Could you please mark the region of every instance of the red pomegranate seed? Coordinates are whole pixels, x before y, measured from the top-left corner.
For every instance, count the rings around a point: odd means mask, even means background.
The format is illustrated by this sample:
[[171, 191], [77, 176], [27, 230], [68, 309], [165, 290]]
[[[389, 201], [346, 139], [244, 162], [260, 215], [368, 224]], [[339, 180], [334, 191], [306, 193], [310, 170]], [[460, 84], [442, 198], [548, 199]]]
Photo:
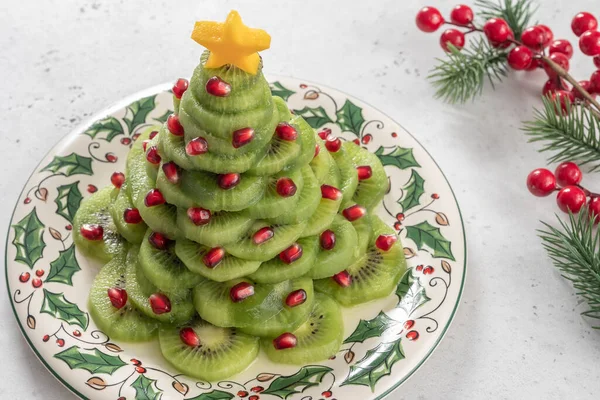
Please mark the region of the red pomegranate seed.
[[298, 135], [297, 131], [294, 127], [287, 123], [283, 122], [282, 122], [277, 125], [277, 126], [275, 131], [278, 137], [283, 140], [290, 141], [294, 141], [296, 140]]
[[177, 99], [181, 99], [182, 96], [184, 92], [188, 89], [189, 85], [189, 81], [183, 78], [179, 78], [176, 82], [172, 89], [173, 93]]
[[362, 217], [366, 214], [366, 209], [360, 205], [356, 204], [345, 209], [342, 212], [345, 218], [349, 221], [354, 221]]
[[273, 342], [275, 349], [280, 350], [292, 348], [296, 347], [297, 343], [297, 339], [296, 336], [291, 333], [287, 332], [286, 332], [274, 339]]
[[240, 282], [232, 287], [230, 290], [230, 297], [232, 301], [236, 303], [240, 302], [253, 295], [254, 295], [254, 287], [250, 283], [246, 282]]
[[338, 189], [332, 186], [324, 184], [321, 187], [322, 198], [326, 198], [331, 200], [336, 201], [341, 199], [343, 195], [341, 191]]
[[151, 131], [149, 135], [149, 139], [151, 140], [155, 138], [158, 133], [158, 131], [154, 130], [155, 131]]
[[233, 131], [232, 144], [234, 148], [239, 148], [249, 143], [254, 139], [255, 133], [254, 129], [249, 127], [248, 127]]
[[190, 207], [187, 211], [188, 218], [197, 226], [204, 225], [210, 222], [211, 217], [211, 213], [209, 210], [199, 207]]
[[320, 236], [320, 244], [322, 248], [326, 250], [330, 250], [334, 248], [336, 243], [336, 237], [334, 232], [330, 230], [325, 230], [327, 231], [322, 232]]
[[274, 232], [272, 228], [270, 227], [264, 227], [260, 229], [253, 235], [253, 239], [254, 243], [258, 245], [263, 243], [269, 240], [274, 237]]
[[345, 270], [344, 270], [334, 275], [333, 278], [337, 284], [338, 284], [343, 287], [347, 287], [351, 285], [352, 281], [352, 278], [350, 274]]
[[277, 192], [280, 196], [285, 197], [290, 197], [296, 195], [297, 188], [293, 180], [287, 177], [282, 177], [277, 180], [276, 187]]
[[167, 122], [167, 127], [172, 134], [176, 136], [183, 136], [184, 134], [184, 129], [180, 122], [179, 118], [176, 114], [172, 114], [168, 117]]
[[144, 152], [146, 152], [147, 148], [147, 145], [152, 141], [147, 139], [142, 142], [142, 147]]
[[383, 251], [389, 251], [397, 240], [397, 236], [390, 234], [386, 235], [381, 235], [377, 237], [375, 244], [377, 248]]
[[151, 307], [154, 314], [160, 315], [165, 313], [169, 313], [171, 310], [171, 303], [168, 297], [161, 293], [153, 293], [149, 298], [149, 302]]
[[297, 260], [302, 256], [303, 252], [302, 246], [297, 243], [294, 243], [289, 247], [281, 252], [279, 255], [280, 258], [284, 263], [289, 264]]
[[170, 239], [169, 239], [164, 235], [158, 232], [153, 232], [148, 238], [149, 243], [154, 247], [157, 249], [162, 250], [166, 250], [170, 242]]
[[120, 189], [125, 181], [125, 175], [121, 172], [114, 172], [111, 176], [111, 182], [116, 188]]
[[180, 330], [180, 338], [182, 342], [188, 346], [192, 347], [196, 347], [200, 345], [200, 339], [193, 329], [193, 328], [189, 327], [185, 327]]
[[146, 153], [146, 160], [152, 164], [157, 165], [161, 162], [161, 157], [158, 152], [158, 148], [155, 146], [151, 146]]
[[326, 140], [327, 138], [331, 133], [331, 129], [327, 128], [326, 128], [319, 132], [318, 131], [318, 135], [322, 140]]
[[129, 224], [138, 224], [142, 222], [142, 218], [137, 208], [128, 208], [124, 210], [123, 217], [125, 222]]
[[307, 292], [303, 289], [299, 289], [289, 293], [285, 301], [286, 305], [290, 307], [294, 307], [302, 304], [306, 301], [307, 297]]
[[358, 179], [360, 180], [364, 180], [369, 179], [372, 175], [372, 168], [369, 166], [360, 166], [356, 168], [358, 173]]
[[320, 148], [319, 144], [317, 144], [316, 143], [315, 148], [313, 159], [314, 158], [318, 156], [320, 152]]
[[204, 154], [208, 151], [208, 143], [203, 137], [198, 137], [193, 139], [186, 144], [185, 150], [188, 155], [193, 156]]
[[151, 189], [147, 194], [144, 200], [144, 203], [146, 207], [151, 207], [161, 205], [165, 203], [166, 201], [163, 196], [159, 189]]
[[207, 82], [205, 88], [208, 93], [214, 96], [220, 97], [224, 97], [228, 96], [231, 92], [231, 85], [223, 80], [217, 76], [212, 76]]
[[231, 189], [232, 188], [238, 185], [240, 181], [240, 175], [237, 173], [227, 173], [229, 174], [224, 174], [218, 175], [217, 182], [220, 187], [225, 190]]
[[341, 140], [337, 137], [330, 136], [325, 140], [325, 145], [328, 151], [333, 153], [338, 152], [341, 148], [342, 144]]
[[180, 175], [179, 168], [175, 163], [171, 161], [172, 162], [165, 163], [162, 165], [162, 169], [168, 181], [173, 184], [177, 184], [178, 183], [180, 179]]
[[128, 297], [126, 290], [121, 288], [114, 287], [107, 290], [107, 294], [111, 303], [115, 308], [120, 309], [126, 305]]
[[97, 241], [103, 239], [103, 228], [101, 225], [93, 224], [85, 224], [81, 226], [80, 231], [81, 235], [86, 239], [92, 241]]
[[203, 261], [206, 266], [211, 269], [215, 267], [221, 262], [224, 257], [225, 253], [224, 249], [221, 247], [216, 247], [211, 249], [203, 256]]

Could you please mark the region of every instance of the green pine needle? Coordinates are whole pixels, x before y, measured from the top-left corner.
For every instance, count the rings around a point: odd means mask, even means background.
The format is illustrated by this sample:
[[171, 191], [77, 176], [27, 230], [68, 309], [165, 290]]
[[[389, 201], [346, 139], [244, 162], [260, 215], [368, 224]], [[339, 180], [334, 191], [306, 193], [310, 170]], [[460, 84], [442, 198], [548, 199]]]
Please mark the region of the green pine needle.
[[475, 6], [481, 9], [479, 12], [484, 21], [493, 18], [501, 18], [505, 20], [513, 31], [516, 40], [520, 40], [521, 35], [524, 30], [531, 25], [532, 18], [537, 9], [531, 0], [500, 0], [496, 1], [488, 0], [475, 0]]
[[543, 245], [555, 265], [561, 272], [563, 276], [571, 282], [576, 290], [576, 294], [580, 296], [587, 302], [589, 309], [581, 314], [598, 320], [598, 324], [593, 328], [600, 329], [600, 232], [594, 226], [587, 209], [583, 208], [578, 215], [570, 214], [568, 223], [558, 219], [560, 227], [556, 228], [544, 222], [546, 230], [539, 230]]

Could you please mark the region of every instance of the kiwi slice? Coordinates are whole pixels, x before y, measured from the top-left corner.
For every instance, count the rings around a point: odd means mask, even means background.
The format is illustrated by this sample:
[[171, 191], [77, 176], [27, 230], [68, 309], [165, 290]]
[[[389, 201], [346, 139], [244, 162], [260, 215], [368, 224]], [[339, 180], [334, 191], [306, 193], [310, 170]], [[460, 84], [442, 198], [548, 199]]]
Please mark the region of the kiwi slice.
[[375, 241], [380, 234], [395, 234], [394, 230], [387, 226], [379, 217], [371, 215], [372, 236], [366, 253], [346, 269], [351, 278], [351, 284], [346, 287], [341, 286], [333, 278], [327, 278], [315, 281], [315, 289], [332, 296], [341, 304], [345, 306], [352, 306], [388, 296], [397, 285], [401, 277], [406, 270], [406, 261], [403, 254], [402, 246], [399, 239], [390, 250], [384, 252], [375, 246]]
[[[225, 250], [233, 256], [248, 260], [263, 261], [269, 260], [276, 256], [295, 242], [305, 228], [306, 224], [302, 223], [290, 225], [271, 225], [265, 221], [255, 221], [244, 237], [240, 240], [236, 242], [224, 245]], [[274, 233], [272, 238], [260, 244], [256, 244], [253, 239], [254, 234], [261, 229], [270, 226]]]
[[133, 224], [125, 222], [124, 215], [126, 209], [135, 208], [128, 195], [127, 194], [127, 182], [125, 181], [119, 190], [116, 188], [112, 190], [111, 197], [112, 202], [109, 208], [110, 213], [119, 233], [129, 242], [136, 244], [141, 243], [147, 229], [147, 225], [143, 221]]
[[[187, 375], [205, 381], [220, 381], [240, 372], [247, 368], [257, 357], [259, 350], [259, 339], [242, 333], [234, 328], [220, 328], [196, 318], [184, 326], [162, 325], [159, 331], [159, 342], [161, 351], [166, 360], [178, 370]], [[181, 332], [183, 328], [191, 328], [199, 340], [197, 346], [191, 346], [183, 342], [181, 338]]]
[[289, 264], [284, 262], [277, 256], [261, 264], [259, 269], [247, 277], [258, 283], [277, 283], [289, 279], [294, 279], [304, 275], [313, 267], [319, 248], [319, 241], [317, 236], [310, 236], [298, 240], [298, 244], [302, 247], [302, 256], [297, 260]]
[[145, 316], [129, 303], [119, 309], [115, 308], [112, 304], [107, 293], [109, 289], [114, 288], [124, 289], [126, 284], [125, 278], [126, 266], [126, 252], [120, 252], [102, 268], [95, 278], [90, 291], [89, 302], [89, 311], [92, 318], [98, 327], [100, 329], [114, 340], [133, 342], [142, 342], [151, 340], [157, 335], [159, 322]]
[[301, 117], [297, 116], [292, 119], [290, 123], [298, 128], [298, 141], [301, 147], [301, 151], [299, 155], [292, 163], [286, 167], [290, 169], [301, 167], [307, 165], [314, 157], [316, 142], [316, 134], [313, 128]]
[[302, 148], [298, 140], [294, 141], [283, 140], [276, 135], [271, 140], [269, 149], [263, 158], [258, 161], [258, 163], [248, 170], [248, 173], [254, 175], [268, 175], [276, 173], [280, 171], [287, 165], [292, 164], [293, 160], [297, 159], [301, 152]]
[[319, 147], [319, 151], [317, 155], [313, 157], [309, 164], [311, 167], [319, 183], [320, 184], [324, 184], [327, 177], [330, 172], [331, 164], [335, 163], [332, 156], [326, 148], [323, 140], [316, 136], [316, 143]]
[[317, 235], [324, 231], [331, 225], [339, 210], [343, 199], [333, 200], [326, 198], [321, 198], [318, 207], [308, 221], [306, 227], [301, 236], [301, 237], [308, 236]]
[[270, 223], [279, 224], [296, 224], [309, 219], [314, 214], [320, 203], [321, 197], [321, 193], [320, 186], [311, 168], [307, 165], [301, 168], [303, 183], [303, 187], [299, 197], [298, 202], [295, 207], [274, 218], [267, 219]]
[[335, 355], [339, 350], [343, 340], [344, 326], [340, 307], [332, 298], [320, 293], [316, 293], [313, 308], [307, 320], [296, 329], [292, 331], [297, 340], [297, 345], [292, 348], [279, 350], [274, 347], [273, 338], [266, 338], [261, 340], [261, 346], [271, 361], [284, 364], [291, 364], [302, 365], [325, 360]]
[[155, 182], [148, 177], [146, 170], [145, 154], [143, 148], [143, 142], [149, 139], [149, 136], [152, 130], [150, 128], [142, 132], [135, 142], [134, 142], [130, 151], [127, 156], [126, 165], [126, 179], [128, 184], [127, 188], [127, 192], [133, 204], [136, 205], [140, 196], [145, 196], [145, 192], [143, 190], [148, 186], [153, 187]]
[[181, 239], [176, 241], [175, 250], [177, 255], [190, 271], [203, 276], [213, 281], [222, 282], [242, 277], [253, 273], [261, 266], [261, 261], [251, 261], [238, 258], [226, 253], [221, 262], [216, 266], [212, 268], [207, 267], [203, 261], [203, 257], [210, 248], [189, 240]]
[[[342, 191], [343, 195], [342, 207], [351, 201], [358, 185], [358, 174], [356, 169], [349, 158], [348, 149], [347, 145], [341, 148], [337, 153], [331, 153], [340, 171], [340, 186], [335, 186]], [[353, 142], [346, 142], [353, 146], [357, 147]]]
[[[304, 185], [303, 177], [301, 168], [289, 171], [282, 171], [275, 175], [269, 177], [263, 178], [266, 185], [261, 198], [244, 211], [247, 215], [253, 218], [274, 218], [294, 208], [297, 204]], [[296, 192], [293, 196], [285, 197], [281, 196], [277, 191], [277, 183], [279, 179], [284, 177], [290, 178], [296, 186]]]
[[241, 212], [234, 212], [220, 211], [211, 213], [210, 222], [204, 225], [197, 226], [189, 219], [186, 209], [179, 208], [177, 212], [177, 224], [183, 235], [189, 239], [209, 247], [215, 247], [239, 241], [248, 231], [254, 222], [254, 220]]
[[358, 240], [357, 251], [355, 255], [355, 259], [365, 254], [369, 246], [372, 235], [371, 218], [371, 214], [367, 213], [362, 217], [356, 220], [351, 222], [356, 231]]
[[272, 100], [276, 109], [277, 109], [279, 117], [280, 122], [288, 122], [292, 119], [292, 115], [285, 100], [278, 96], [272, 96]]
[[[156, 147], [158, 151], [159, 136], [157, 135], [152, 139], [148, 139], [149, 141], [146, 146], [146, 152], [144, 152], [145, 165], [145, 169], [147, 174], [151, 181], [156, 181], [158, 170], [159, 165], [155, 164], [149, 162], [146, 156], [148, 152], [152, 147]], [[162, 157], [162, 154], [159, 149], [159, 153]]]
[[371, 167], [372, 174], [369, 178], [359, 181], [355, 193], [353, 197], [353, 201], [364, 206], [369, 210], [379, 205], [385, 195], [389, 185], [388, 178], [385, 172], [384, 168], [379, 159], [376, 155], [352, 143], [346, 142], [343, 146], [351, 162], [355, 168], [362, 166], [367, 166]]

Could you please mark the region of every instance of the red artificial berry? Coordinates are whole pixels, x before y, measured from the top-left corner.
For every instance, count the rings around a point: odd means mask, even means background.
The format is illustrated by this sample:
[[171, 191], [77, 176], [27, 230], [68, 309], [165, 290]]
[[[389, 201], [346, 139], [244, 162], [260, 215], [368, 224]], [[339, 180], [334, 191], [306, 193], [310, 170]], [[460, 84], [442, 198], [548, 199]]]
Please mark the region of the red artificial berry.
[[151, 207], [161, 205], [165, 203], [166, 201], [163, 196], [160, 190], [158, 189], [151, 189], [147, 194], [144, 199], [144, 203], [146, 207]]
[[286, 177], [282, 177], [277, 180], [276, 186], [276, 190], [279, 195], [283, 197], [290, 197], [296, 195], [297, 187], [291, 178]]
[[350, 274], [345, 270], [343, 270], [332, 277], [337, 284], [343, 287], [347, 287], [351, 285], [352, 283], [352, 278]]
[[337, 137], [332, 136], [328, 136], [325, 142], [325, 145], [328, 151], [334, 153], [339, 151], [342, 145], [342, 144], [341, 140]]
[[30, 277], [30, 273], [28, 272], [23, 272], [19, 277], [19, 281], [23, 283], [25, 283], [29, 281]]
[[399, 213], [396, 215], [396, 219], [399, 221], [403, 221], [405, 219], [405, 215], [403, 213]]
[[331, 230], [327, 230], [323, 231], [320, 236], [320, 243], [321, 247], [325, 250], [330, 250], [334, 248], [336, 243], [336, 238], [335, 233]]
[[558, 99], [563, 114], [566, 114], [570, 108], [570, 104], [574, 103], [575, 97], [571, 91], [563, 90], [559, 90], [552, 93], [552, 99], [555, 103]]
[[126, 208], [123, 213], [123, 217], [124, 221], [128, 224], [138, 224], [142, 222], [142, 218], [137, 208]]
[[[590, 81], [588, 80], [583, 80], [578, 82], [581, 87], [591, 96], [595, 98], [596, 97], [596, 93], [592, 90], [592, 85]], [[572, 87], [571, 91], [575, 99], [586, 100], [576, 87]]]
[[214, 96], [219, 97], [225, 97], [230, 94], [232, 89], [231, 85], [217, 76], [212, 76], [207, 82], [205, 86], [206, 92]]
[[185, 147], [186, 153], [191, 156], [194, 156], [204, 154], [208, 151], [208, 142], [204, 138], [200, 137], [196, 137], [188, 142]]
[[591, 14], [587, 12], [580, 12], [572, 19], [571, 26], [573, 32], [577, 37], [581, 36], [584, 32], [597, 29], [598, 23], [595, 17]]
[[169, 298], [165, 295], [161, 293], [155, 293], [149, 296], [149, 301], [150, 305], [154, 314], [159, 315], [171, 312], [171, 303]]
[[142, 142], [142, 147], [144, 152], [146, 152], [147, 148], [147, 145], [152, 141], [147, 139]]
[[64, 339], [60, 338], [61, 339], [57, 339], [56, 342], [59, 347], [63, 347], [65, 344], [65, 343]]
[[117, 162], [118, 158], [117, 156], [110, 152], [109, 152], [105, 154], [105, 157], [108, 162], [113, 163]]
[[103, 228], [101, 225], [93, 224], [85, 224], [81, 226], [80, 231], [81, 235], [86, 239], [92, 241], [97, 241], [103, 239]]
[[24, 204], [28, 204], [31, 203], [31, 198], [28, 197], [24, 199]]
[[408, 319], [410, 320], [405, 321], [404, 325], [403, 325], [405, 330], [409, 330], [414, 326], [415, 322], [416, 321], [412, 320]]
[[46, 334], [47, 335], [44, 335], [42, 340], [44, 341], [42, 342], [48, 342], [50, 338], [50, 336]]
[[158, 133], [158, 131], [156, 130], [154, 130], [150, 132], [149, 137], [150, 140], [154, 139]]
[[188, 346], [192, 347], [196, 347], [200, 345], [200, 339], [194, 330], [190, 327], [186, 327], [181, 329], [179, 334], [180, 336], [181, 341]]
[[357, 169], [358, 177], [359, 180], [364, 180], [369, 179], [372, 175], [372, 168], [369, 166], [359, 166], [355, 169]]
[[319, 132], [318, 131], [318, 135], [322, 140], [326, 140], [327, 138], [331, 133], [331, 129], [327, 128], [326, 128]]
[[436, 31], [444, 22], [444, 19], [438, 9], [431, 7], [424, 7], [417, 13], [416, 20], [417, 27], [422, 31], [427, 33]]
[[342, 198], [343, 194], [340, 190], [332, 186], [325, 184], [321, 186], [321, 190], [322, 198], [326, 198], [331, 200], [336, 201]]
[[[561, 53], [552, 53], [549, 57], [550, 60], [557, 64], [566, 71], [568, 71], [570, 66], [569, 64], [569, 60], [567, 56]], [[546, 73], [550, 79], [557, 79], [558, 75], [547, 63], [543, 63], [543, 67]]]
[[315, 145], [315, 149], [313, 158], [317, 157], [319, 155], [320, 151], [320, 147], [318, 143]]
[[553, 192], [556, 188], [556, 179], [553, 173], [547, 169], [543, 168], [539, 168], [534, 170], [528, 175], [527, 180], [527, 186], [530, 192], [535, 196], [539, 197], [543, 197], [547, 196]]
[[578, 213], [583, 206], [586, 202], [586, 195], [584, 191], [580, 188], [576, 186], [568, 186], [563, 188], [559, 191], [556, 199], [558, 207], [564, 212]]
[[290, 292], [286, 298], [285, 302], [288, 307], [294, 307], [302, 304], [306, 301], [307, 297], [307, 292], [303, 289], [299, 289], [294, 291]]
[[[544, 85], [542, 90], [542, 94], [545, 96], [556, 91], [557, 90], [561, 90], [561, 86], [560, 88], [558, 84], [560, 82], [556, 79], [549, 79]], [[565, 84], [561, 81], [560, 80], [561, 84]]]
[[74, 332], [73, 330], [73, 334], [75, 337], [79, 337], [81, 336], [81, 332], [79, 330], [75, 330]]
[[590, 76], [590, 79], [591, 89], [594, 93], [595, 94], [600, 93], [600, 69], [596, 71]]
[[416, 270], [417, 271], [419, 272], [422, 271], [424, 266], [422, 265], [417, 265]]
[[371, 141], [373, 137], [372, 136], [371, 134], [367, 134], [362, 137], [361, 142], [366, 145], [367, 144]]
[[98, 189], [95, 185], [89, 184], [87, 188], [87, 191], [92, 194], [98, 191]]
[[434, 272], [434, 268], [430, 266], [426, 266], [428, 267], [424, 268], [423, 273], [424, 275], [428, 275], [433, 273]]
[[188, 80], [187, 80], [183, 78], [179, 78], [174, 85], [172, 89], [174, 95], [177, 99], [181, 99], [181, 98], [183, 94], [188, 88], [189, 84]]
[[557, 53], [561, 53], [568, 57], [570, 60], [573, 54], [573, 48], [571, 44], [568, 40], [564, 39], [559, 39], [552, 42], [549, 48], [549, 52], [550, 54]]
[[332, 396], [332, 392], [330, 391], [325, 391], [320, 394], [325, 398], [330, 398]]
[[136, 368], [136, 372], [140, 373], [141, 374], [147, 373], [146, 372], [146, 368], [139, 366], [137, 367]]
[[356, 204], [354, 205], [349, 207], [343, 210], [342, 214], [347, 220], [351, 222], [356, 220], [362, 217], [366, 214], [366, 209], [362, 206]]
[[256, 395], [253, 395], [249, 397], [248, 400], [259, 400], [260, 397]]
[[42, 280], [38, 278], [34, 278], [32, 281], [32, 285], [34, 288], [38, 288], [42, 286]]
[[69, 224], [65, 226], [65, 229], [70, 231], [71, 229], [72, 231], [72, 226], [73, 225]]
[[249, 393], [245, 391], [238, 391], [237, 394], [237, 396], [242, 398], [247, 397]]
[[273, 345], [277, 350], [281, 350], [296, 347], [297, 343], [297, 339], [296, 336], [289, 332], [286, 332], [279, 336], [273, 340]]
[[521, 36], [521, 40], [524, 45], [532, 49], [537, 51], [541, 50], [546, 39], [546, 34], [543, 28], [539, 26], [533, 26], [524, 30]]
[[176, 136], [183, 136], [184, 134], [184, 129], [180, 122], [178, 115], [172, 114], [168, 116], [167, 123], [167, 127], [170, 133]]
[[600, 197], [592, 197], [588, 203], [588, 210], [590, 217], [595, 217], [594, 220], [594, 224], [597, 224], [600, 220]]
[[207, 268], [213, 268], [217, 266], [223, 259], [225, 255], [225, 250], [221, 247], [214, 247], [207, 251], [203, 258], [203, 262]]
[[161, 157], [158, 152], [158, 148], [156, 146], [152, 146], [147, 150], [146, 154], [146, 158], [148, 162], [152, 164], [157, 165], [161, 162]]
[[121, 172], [114, 172], [111, 176], [111, 182], [116, 188], [120, 189], [123, 184], [125, 180], [125, 175]]
[[254, 286], [247, 282], [240, 282], [232, 287], [230, 290], [230, 297], [232, 301], [236, 303], [244, 300], [249, 297], [254, 295]]
[[151, 245], [157, 249], [162, 250], [166, 250], [170, 242], [170, 239], [169, 239], [164, 235], [158, 232], [153, 232], [149, 235], [148, 240]]
[[129, 138], [125, 137], [120, 140], [120, 143], [124, 145], [128, 145], [132, 143], [130, 142], [133, 141]]
[[236, 186], [240, 181], [240, 175], [237, 173], [227, 173], [229, 174], [224, 174], [218, 175], [217, 180], [218, 185], [223, 189], [226, 190], [230, 189]]
[[510, 67], [516, 70], [525, 70], [530, 66], [533, 59], [533, 53], [528, 47], [524, 46], [517, 46], [510, 51], [507, 58], [508, 63]]
[[379, 235], [376, 240], [375, 244], [377, 248], [385, 252], [389, 251], [397, 240], [397, 235], [385, 234], [383, 235]]
[[121, 288], [114, 287], [108, 289], [107, 292], [108, 297], [111, 303], [116, 309], [120, 309], [124, 307], [127, 303], [128, 297], [126, 290]]
[[473, 20], [474, 16], [472, 9], [469, 6], [460, 4], [453, 8], [450, 15], [451, 21], [456, 24], [466, 26], [470, 24]]
[[440, 45], [445, 52], [450, 52], [449, 44], [450, 44], [459, 51], [464, 47], [465, 43], [465, 38], [464, 33], [456, 29], [449, 29], [444, 31], [440, 37]]
[[35, 273], [37, 277], [42, 277], [44, 275], [45, 271], [41, 269], [37, 269]]
[[544, 48], [549, 46], [554, 38], [554, 35], [552, 31], [548, 26], [541, 24], [537, 26], [542, 29], [544, 32], [544, 42], [542, 43], [542, 47]]
[[491, 18], [485, 23], [483, 27], [483, 31], [488, 39], [493, 45], [497, 46], [503, 43], [508, 40], [510, 36], [511, 30], [505, 20], [500, 18]]
[[289, 141], [293, 141], [297, 139], [298, 133], [296, 129], [288, 123], [282, 122], [277, 125], [277, 126], [275, 131], [278, 137], [283, 140]]
[[360, 140], [357, 138], [352, 141], [352, 142], [358, 146], [360, 146]]
[[587, 31], [580, 36], [579, 45], [581, 51], [586, 55], [591, 56], [595, 56], [600, 55], [600, 31]]
[[178, 183], [180, 179], [180, 175], [178, 165], [171, 161], [170, 162], [164, 163], [163, 162], [162, 169], [168, 181], [173, 184], [177, 184]]
[[286, 249], [280, 252], [279, 256], [280, 260], [287, 264], [291, 264], [293, 262], [297, 260], [301, 257], [303, 253], [303, 249], [301, 245], [297, 243], [294, 243]]
[[594, 57], [593, 58], [593, 62], [595, 66], [595, 67], [600, 69], [600, 56], [596, 56]]
[[262, 386], [256, 386], [252, 388], [251, 387], [251, 391], [255, 393], [260, 393], [265, 390], [264, 389]]
[[253, 235], [253, 242], [258, 245], [259, 245], [273, 238], [274, 236], [274, 231], [271, 227], [267, 226], [260, 229]]
[[406, 338], [411, 341], [414, 341], [418, 339], [419, 338], [419, 334], [417, 331], [413, 330], [411, 331], [410, 331], [406, 334]]
[[541, 67], [542, 67], [542, 62], [540, 59], [534, 58], [533, 58], [528, 68], [526, 68], [526, 71], [532, 71], [536, 70]]
[[239, 148], [249, 143], [253, 140], [255, 136], [255, 132], [253, 128], [248, 127], [240, 129], [233, 132], [232, 137], [232, 146], [235, 148]]
[[209, 210], [199, 207], [191, 207], [187, 209], [187, 215], [194, 225], [199, 226], [204, 225], [210, 222], [211, 217], [211, 213]]
[[581, 182], [582, 178], [582, 172], [578, 166], [573, 162], [563, 162], [558, 165], [555, 171], [556, 182], [563, 187], [571, 185], [577, 185]]

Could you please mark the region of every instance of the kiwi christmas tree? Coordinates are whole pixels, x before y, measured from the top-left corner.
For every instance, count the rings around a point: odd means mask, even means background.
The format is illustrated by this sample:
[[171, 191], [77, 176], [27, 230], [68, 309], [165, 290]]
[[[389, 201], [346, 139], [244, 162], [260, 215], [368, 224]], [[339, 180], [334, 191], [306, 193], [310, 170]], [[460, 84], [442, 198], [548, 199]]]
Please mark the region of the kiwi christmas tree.
[[238, 14], [232, 10], [225, 23], [197, 22], [191, 37], [207, 48], [190, 81], [179, 79], [173, 88], [175, 111], [162, 127], [148, 130], [137, 139], [128, 156], [125, 174], [114, 173], [111, 186], [99, 191], [84, 203], [75, 217], [75, 242], [82, 253], [106, 263], [95, 279], [90, 295], [89, 310], [96, 324], [114, 339], [134, 341], [158, 340], [163, 356], [180, 371], [203, 380], [224, 379], [246, 368], [256, 358], [261, 346], [272, 361], [303, 364], [327, 359], [338, 351], [343, 339], [342, 306], [350, 306], [389, 295], [406, 269], [402, 248], [393, 230], [371, 212], [384, 197], [389, 182], [377, 157], [353, 143], [331, 136], [320, 137], [301, 117], [292, 115], [282, 98], [274, 97], [261, 71], [263, 63], [257, 52], [269, 48], [271, 38], [266, 32], [244, 26]]

